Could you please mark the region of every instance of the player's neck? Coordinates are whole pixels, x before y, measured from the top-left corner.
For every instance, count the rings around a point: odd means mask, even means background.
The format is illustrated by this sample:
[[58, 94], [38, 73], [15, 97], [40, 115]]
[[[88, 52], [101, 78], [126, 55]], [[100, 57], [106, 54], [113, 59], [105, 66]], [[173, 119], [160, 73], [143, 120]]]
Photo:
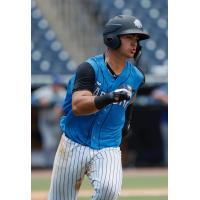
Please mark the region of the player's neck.
[[108, 50], [107, 50], [105, 54], [105, 61], [118, 76], [122, 71], [125, 66], [126, 58], [125, 58], [120, 54], [116, 51]]

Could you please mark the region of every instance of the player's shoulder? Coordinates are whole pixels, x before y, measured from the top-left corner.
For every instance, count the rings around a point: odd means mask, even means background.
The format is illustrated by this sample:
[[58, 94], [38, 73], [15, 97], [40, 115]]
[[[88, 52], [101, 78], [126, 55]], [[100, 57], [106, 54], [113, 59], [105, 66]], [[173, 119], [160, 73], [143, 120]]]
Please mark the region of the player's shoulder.
[[99, 54], [92, 56], [87, 59], [90, 59], [95, 60], [102, 59], [103, 58], [103, 54]]
[[86, 72], [91, 71], [92, 67], [90, 63], [85, 61], [81, 63], [80, 63], [77, 68], [77, 72], [82, 74], [83, 73], [88, 73]]
[[131, 62], [129, 62], [128, 65], [131, 71], [133, 79], [137, 81], [139, 83], [139, 87], [142, 87], [140, 86], [144, 85], [145, 81], [145, 75], [142, 69], [139, 67], [135, 65]]
[[128, 65], [130, 69], [132, 72], [133, 73], [142, 78], [142, 80], [145, 76], [145, 75], [142, 69], [138, 66], [137, 66], [130, 62], [128, 62]]
[[85, 61], [92, 65], [97, 64], [97, 63], [102, 61], [103, 57], [103, 54], [100, 54], [93, 56], [90, 57]]
[[96, 55], [91, 57], [86, 60], [86, 62], [90, 64], [94, 70], [96, 74], [97, 72], [98, 74], [99, 66], [101, 66], [101, 65], [104, 61], [103, 54], [98, 54], [100, 55]]

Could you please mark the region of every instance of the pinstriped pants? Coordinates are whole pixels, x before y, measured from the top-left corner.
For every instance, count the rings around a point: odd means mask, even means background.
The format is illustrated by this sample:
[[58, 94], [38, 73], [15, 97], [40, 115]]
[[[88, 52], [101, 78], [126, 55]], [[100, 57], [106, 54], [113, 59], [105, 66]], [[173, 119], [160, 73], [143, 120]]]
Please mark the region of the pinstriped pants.
[[94, 193], [92, 196], [92, 200], [116, 200], [118, 197], [121, 189], [122, 181], [122, 176], [121, 153], [120, 148], [106, 148], [99, 150], [95, 150], [85, 146], [79, 144], [74, 142], [63, 135], [60, 142], [55, 158], [51, 181], [49, 193], [48, 200], [76, 200], [80, 186], [85, 174], [87, 175], [94, 189]]

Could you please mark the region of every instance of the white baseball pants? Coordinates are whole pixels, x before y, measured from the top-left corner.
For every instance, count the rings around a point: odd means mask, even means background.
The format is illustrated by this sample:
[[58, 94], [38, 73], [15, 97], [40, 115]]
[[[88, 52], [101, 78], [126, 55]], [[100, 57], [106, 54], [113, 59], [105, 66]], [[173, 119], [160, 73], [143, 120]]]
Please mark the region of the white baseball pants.
[[94, 189], [94, 193], [92, 196], [92, 200], [116, 200], [118, 197], [121, 189], [122, 181], [122, 171], [121, 156], [121, 152], [119, 147], [115, 148], [106, 148], [99, 150], [95, 150], [85, 146], [79, 144], [74, 142], [63, 135], [59, 144], [55, 158], [54, 163], [48, 200], [76, 200], [80, 186], [85, 174], [87, 175]]

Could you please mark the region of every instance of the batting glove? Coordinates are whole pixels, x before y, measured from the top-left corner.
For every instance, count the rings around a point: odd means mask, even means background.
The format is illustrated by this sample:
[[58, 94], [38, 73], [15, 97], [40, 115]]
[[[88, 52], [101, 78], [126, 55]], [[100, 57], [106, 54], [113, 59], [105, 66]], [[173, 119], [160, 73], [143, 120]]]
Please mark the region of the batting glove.
[[111, 94], [113, 98], [114, 103], [115, 102], [119, 102], [125, 100], [130, 100], [131, 96], [131, 91], [127, 90], [129, 89], [123, 88], [121, 89], [117, 89], [113, 92]]

